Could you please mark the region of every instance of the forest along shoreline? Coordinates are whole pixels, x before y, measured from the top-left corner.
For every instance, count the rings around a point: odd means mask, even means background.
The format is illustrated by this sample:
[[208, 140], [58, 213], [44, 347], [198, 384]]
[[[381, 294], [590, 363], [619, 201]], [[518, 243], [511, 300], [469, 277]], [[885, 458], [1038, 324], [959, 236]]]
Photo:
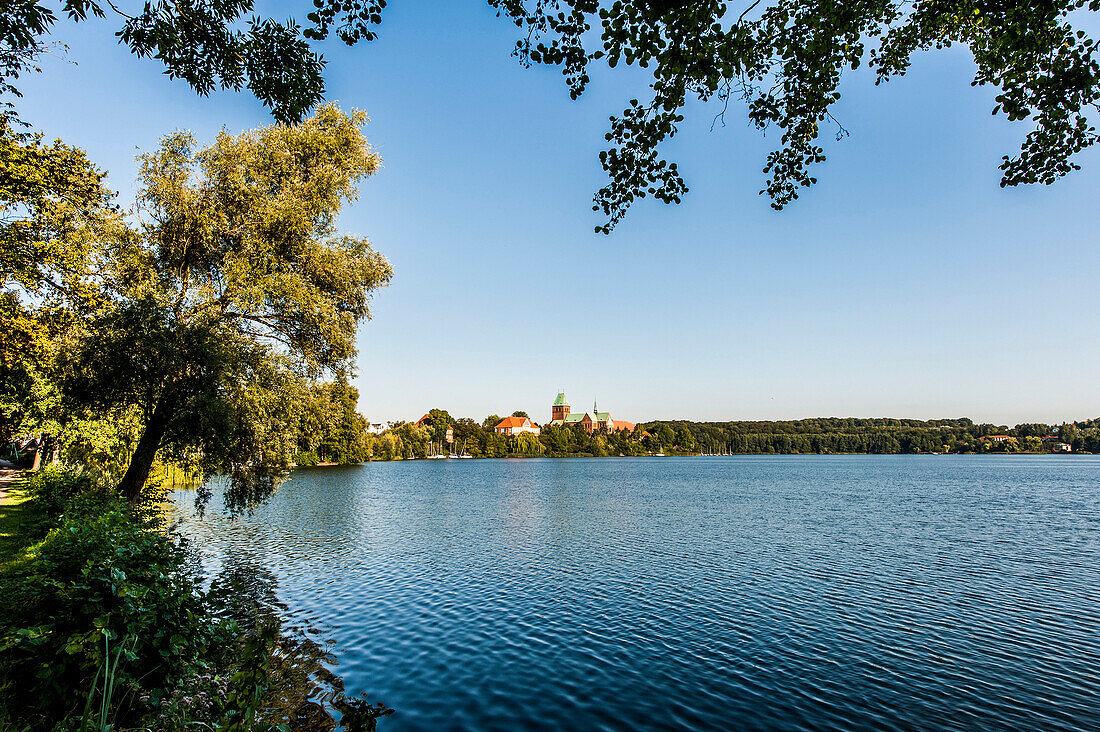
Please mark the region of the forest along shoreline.
[[[532, 424], [531, 431], [503, 435], [495, 429], [502, 419], [493, 413], [479, 422], [470, 418], [454, 418], [444, 409], [431, 409], [419, 422], [394, 422], [379, 430], [355, 410], [358, 392], [347, 384], [335, 388], [343, 394], [344, 413], [328, 417], [329, 428], [299, 431], [294, 463], [299, 466], [433, 458], [614, 457], [693, 455], [842, 454], [1100, 454], [1100, 418], [1064, 422], [1060, 424], [1025, 423], [1012, 426], [977, 423], [968, 418], [925, 420], [882, 418], [814, 418], [805, 420], [702, 422], [682, 420], [656, 420], [634, 425], [632, 430], [588, 430], [580, 425]], [[529, 419], [525, 411], [513, 414]]]

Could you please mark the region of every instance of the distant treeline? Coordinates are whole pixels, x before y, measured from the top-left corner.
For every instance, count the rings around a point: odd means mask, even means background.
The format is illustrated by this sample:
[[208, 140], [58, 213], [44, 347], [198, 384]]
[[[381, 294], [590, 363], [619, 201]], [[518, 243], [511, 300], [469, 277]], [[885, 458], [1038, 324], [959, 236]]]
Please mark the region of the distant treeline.
[[969, 419], [919, 420], [879, 418], [819, 418], [790, 421], [693, 422], [681, 420], [662, 420], [639, 424], [634, 433], [586, 433], [580, 426], [544, 427], [540, 436], [524, 433], [514, 437], [498, 434], [492, 429], [502, 418], [494, 413], [479, 421], [468, 418], [453, 418], [446, 410], [430, 409], [424, 424], [397, 421], [381, 434], [370, 434], [366, 419], [356, 412], [357, 391], [346, 382], [316, 383], [300, 412], [297, 464], [306, 465], [321, 462], [353, 463], [370, 460], [421, 459], [433, 454], [465, 453], [474, 457], [546, 456], [550, 457], [715, 454], [866, 454], [1072, 452], [1100, 453], [1100, 418], [1057, 425], [1030, 423], [1013, 426], [978, 424]]
[[681, 452], [749, 454], [817, 454], [840, 453], [905, 454], [943, 452], [959, 453], [1040, 452], [1066, 451], [1065, 444], [1074, 452], [1100, 453], [1100, 418], [1057, 425], [1031, 423], [1009, 426], [977, 423], [967, 418], [936, 420], [837, 418], [815, 418], [791, 421], [694, 422], [681, 420], [655, 421], [639, 425], [649, 435], [642, 440], [644, 445], [651, 440]]

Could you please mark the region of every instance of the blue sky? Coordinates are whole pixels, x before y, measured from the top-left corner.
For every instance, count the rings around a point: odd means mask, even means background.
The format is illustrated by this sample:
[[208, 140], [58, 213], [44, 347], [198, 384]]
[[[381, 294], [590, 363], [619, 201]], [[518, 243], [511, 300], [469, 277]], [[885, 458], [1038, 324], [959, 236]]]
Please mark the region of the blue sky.
[[[432, 406], [475, 418], [522, 409], [543, 420], [561, 387], [577, 408], [597, 399], [615, 418], [779, 419], [821, 416], [969, 417], [990, 422], [1055, 421], [1100, 415], [1097, 213], [1100, 156], [1093, 150], [1079, 158], [1085, 169], [1049, 187], [998, 188], [1000, 156], [1015, 152], [1026, 129], [991, 116], [993, 89], [971, 89], [972, 62], [958, 49], [919, 56], [907, 76], [876, 88], [868, 73], [848, 75], [836, 113], [852, 136], [825, 146], [831, 159], [816, 172], [820, 182], [782, 213], [773, 211], [760, 191], [764, 156], [776, 142], [747, 125], [742, 107], [731, 106], [725, 127], [710, 128], [715, 109], [696, 104], [666, 153], [679, 163], [691, 190], [679, 207], [644, 200], [609, 237], [593, 233], [592, 193], [605, 181], [597, 159], [609, 116], [646, 89], [641, 75], [597, 69], [587, 95], [572, 103], [556, 69], [523, 69], [510, 55], [516, 32], [478, 0], [445, 3], [391, 2], [378, 41], [352, 49], [326, 44], [328, 98], [369, 112], [368, 136], [385, 162], [340, 221], [348, 232], [368, 236], [396, 267], [394, 282], [375, 296], [372, 320], [360, 330], [360, 409], [373, 421], [415, 418]], [[68, 58], [46, 58], [42, 75], [23, 79], [22, 115], [47, 133], [87, 149], [126, 204], [136, 188], [134, 156], [174, 129], [187, 128], [209, 141], [221, 126], [235, 132], [270, 122], [262, 106], [246, 93], [219, 93], [204, 99], [114, 44], [109, 24], [98, 20], [77, 27], [63, 20], [57, 36], [69, 44]]]

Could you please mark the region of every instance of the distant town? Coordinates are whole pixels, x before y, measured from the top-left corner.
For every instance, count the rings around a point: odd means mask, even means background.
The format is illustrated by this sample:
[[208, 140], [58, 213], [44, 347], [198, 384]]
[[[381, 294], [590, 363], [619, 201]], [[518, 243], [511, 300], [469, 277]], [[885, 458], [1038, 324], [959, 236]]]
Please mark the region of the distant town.
[[[431, 409], [415, 420], [372, 423], [357, 412], [358, 391], [344, 381], [316, 384], [301, 406], [293, 465], [303, 466], [417, 459], [470, 459], [474, 458], [696, 456], [751, 454], [1100, 454], [1100, 418], [1053, 424], [1027, 423], [1013, 426], [974, 423], [971, 419], [918, 420], [886, 418], [816, 418], [787, 421], [698, 422], [685, 420], [655, 420], [639, 424], [613, 418], [610, 411], [601, 411], [594, 398], [591, 409], [574, 411], [563, 390], [550, 400], [542, 423], [521, 409], [506, 416], [491, 414], [480, 420], [454, 416], [442, 409]], [[47, 435], [29, 434], [12, 440], [0, 464], [36, 468], [43, 460], [57, 462], [60, 442]]]
[[1052, 425], [1032, 423], [1010, 426], [976, 423], [969, 419], [919, 420], [883, 418], [818, 418], [788, 421], [697, 422], [684, 420], [657, 420], [640, 424], [615, 419], [609, 411], [601, 411], [595, 398], [590, 409], [574, 411], [564, 391], [559, 391], [541, 421], [520, 409], [507, 416], [490, 415], [481, 420], [453, 417], [445, 410], [431, 409], [415, 420], [365, 424], [372, 460], [505, 457], [638, 456], [768, 454], [923, 454], [1100, 453], [1100, 420], [1093, 419]]

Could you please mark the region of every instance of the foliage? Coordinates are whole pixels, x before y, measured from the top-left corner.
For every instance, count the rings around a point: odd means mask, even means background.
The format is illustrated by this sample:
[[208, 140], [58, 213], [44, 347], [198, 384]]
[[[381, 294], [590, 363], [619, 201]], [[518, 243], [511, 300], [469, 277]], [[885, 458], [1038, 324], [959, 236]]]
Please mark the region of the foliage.
[[432, 420], [432, 426], [419, 426], [409, 423], [399, 423], [378, 437], [371, 436], [372, 453], [373, 459], [384, 460], [422, 458], [429, 454], [429, 443], [439, 443], [446, 428], [440, 425], [449, 425], [453, 432], [453, 450], [462, 450], [474, 457], [529, 457], [542, 455], [556, 457], [566, 456], [635, 455], [643, 452], [639, 436], [623, 432], [590, 435], [577, 425], [559, 427], [543, 426], [539, 438], [529, 433], [521, 433], [513, 437], [496, 433], [493, 428], [501, 421], [497, 415], [489, 415], [480, 424], [471, 418], [453, 418], [444, 410], [434, 409], [428, 413]]
[[447, 428], [453, 426], [454, 421], [450, 414], [445, 410], [437, 409], [431, 409], [427, 414], [430, 440], [438, 443], [443, 441], [446, 436]]
[[25, 489], [30, 499], [36, 501], [49, 516], [59, 517], [77, 496], [91, 492], [94, 486], [91, 476], [81, 469], [66, 468], [58, 465], [46, 465], [27, 480]]
[[91, 275], [94, 265], [102, 259], [101, 242], [118, 234], [119, 217], [110, 204], [110, 194], [103, 185], [104, 174], [93, 166], [82, 151], [57, 141], [45, 145], [42, 136], [16, 132], [0, 113], [0, 324], [0, 439], [31, 432], [58, 433], [59, 390], [53, 365], [58, 340], [93, 302], [97, 293]]
[[103, 238], [117, 233], [118, 217], [110, 202], [112, 194], [104, 186], [105, 173], [94, 167], [83, 151], [58, 141], [46, 145], [42, 136], [16, 132], [7, 122], [0, 120], [0, 222], [0, 286], [6, 289], [16, 285], [30, 293], [65, 297], [70, 299], [90, 296], [86, 280], [95, 258], [92, 247]]
[[202, 576], [185, 543], [166, 526], [162, 515], [90, 489], [84, 473], [50, 468], [36, 478], [34, 504], [54, 498], [63, 505], [45, 539], [0, 569], [0, 729], [180, 729], [255, 730], [336, 728], [330, 711], [348, 709], [343, 729], [375, 729], [373, 720], [393, 712], [382, 705], [344, 697], [341, 681], [323, 666], [332, 659], [306, 638], [283, 632], [280, 621], [229, 576], [219, 575], [209, 592], [202, 591]]
[[0, 392], [0, 439], [7, 441], [20, 434], [42, 431], [51, 402], [55, 401], [44, 365], [47, 361], [41, 331], [34, 315], [21, 304], [16, 293], [11, 291], [0, 291]]
[[61, 421], [62, 460], [69, 464], [83, 466], [101, 486], [117, 486], [127, 468], [135, 446], [141, 435], [143, 423], [143, 414], [135, 405], [116, 407], [106, 407], [93, 411], [77, 407], [69, 409]]
[[[667, 203], [679, 202], [688, 189], [676, 164], [661, 157], [659, 148], [677, 134], [690, 100], [715, 103], [721, 124], [731, 101], [745, 103], [749, 121], [759, 129], [779, 128], [779, 146], [767, 156], [763, 170], [768, 177], [763, 190], [779, 210], [816, 181], [814, 167], [825, 160], [822, 134], [841, 139], [849, 134], [833, 113], [844, 73], [869, 65], [879, 84], [905, 74], [915, 53], [958, 45], [968, 47], [977, 68], [971, 85], [998, 88], [994, 113], [1027, 126], [1019, 154], [1001, 160], [1002, 184], [1050, 183], [1080, 166], [1074, 158], [1098, 139], [1087, 115], [1100, 106], [1100, 64], [1095, 41], [1070, 23], [1075, 13], [1100, 11], [1100, 0], [916, 0], [860, 0], [852, 3], [817, 0], [746, 0], [739, 8], [720, 0], [487, 0], [491, 6], [522, 30], [514, 52], [522, 63], [560, 66], [573, 99], [587, 90], [592, 63], [636, 66], [651, 75], [649, 99], [633, 99], [612, 119], [600, 159], [610, 181], [595, 194], [593, 208], [608, 218], [597, 230], [608, 234], [637, 199], [652, 196]], [[309, 47], [333, 34], [349, 45], [375, 39], [387, 0], [314, 0], [304, 25], [258, 17], [245, 21], [253, 6], [246, 0], [201, 0], [148, 2], [134, 17], [98, 0], [63, 0], [62, 9], [73, 22], [113, 12], [123, 24], [117, 35], [135, 54], [159, 59], [170, 76], [183, 79], [204, 96], [217, 87], [252, 90], [280, 122], [298, 122], [324, 97], [323, 59]], [[0, 94], [18, 94], [14, 84], [21, 73], [31, 70], [58, 18], [35, 0], [16, 0], [0, 12]]]
[[832, 114], [844, 72], [869, 64], [879, 84], [906, 73], [914, 53], [959, 44], [969, 47], [977, 68], [972, 85], [994, 85], [1000, 90], [993, 113], [1029, 125], [1019, 155], [1002, 159], [1002, 185], [1049, 183], [1079, 166], [1072, 158], [1098, 138], [1086, 115], [1100, 107], [1100, 66], [1095, 42], [1070, 24], [1070, 15], [1080, 9], [1099, 10], [1099, 0], [1053, 0], [1046, 2], [974, 0], [863, 0], [856, 2], [824, 2], [820, 0], [778, 0], [745, 2], [736, 18], [727, 2], [652, 2], [634, 0], [488, 0], [526, 33], [514, 50], [522, 62], [561, 66], [573, 99], [587, 89], [590, 63], [603, 60], [610, 68], [622, 63], [652, 70], [649, 101], [631, 100], [621, 115], [611, 118], [610, 145], [599, 157], [611, 181], [595, 195], [595, 207], [609, 218], [597, 231], [610, 232], [635, 199], [650, 195], [665, 202], [679, 202], [687, 188], [676, 166], [659, 156], [658, 147], [677, 133], [690, 98], [718, 103], [721, 122], [731, 100], [745, 102], [750, 122], [760, 129], [779, 128], [780, 147], [768, 155], [763, 172], [769, 176], [764, 191], [778, 210], [796, 198], [800, 189], [816, 182], [812, 168], [826, 159], [819, 137], [830, 125], [838, 140], [848, 133]]
[[300, 452], [293, 460], [299, 465], [316, 464], [320, 462], [334, 462], [340, 464], [358, 463], [370, 459], [371, 449], [366, 420], [357, 410], [358, 390], [348, 384], [345, 376], [341, 374], [335, 381], [312, 383], [305, 393], [299, 411], [297, 422], [297, 442]]
[[[60, 10], [74, 22], [83, 22], [90, 16], [104, 19], [109, 11], [123, 22], [115, 36], [138, 57], [153, 57], [162, 63], [168, 76], [184, 80], [202, 96], [219, 87], [238, 90], [246, 86], [282, 122], [297, 122], [323, 98], [323, 59], [310, 49], [299, 25], [293, 21], [279, 22], [269, 18], [244, 18], [253, 9], [249, 0], [188, 0], [184, 2], [147, 2], [137, 15], [128, 15], [111, 2], [102, 3], [95, 0], [63, 0]], [[47, 36], [53, 32], [58, 19], [53, 10], [34, 0], [15, 0], [0, 10], [0, 94], [19, 96], [15, 82], [23, 72], [40, 70], [35, 66], [36, 58], [47, 49]], [[12, 117], [12, 104], [8, 102], [6, 117]]]
[[[0, 705], [12, 719], [37, 720], [36, 727], [50, 727], [84, 708], [91, 690], [87, 683], [109, 659], [105, 641], [123, 649], [121, 663], [113, 666], [119, 688], [113, 715], [120, 725], [133, 723], [146, 712], [139, 700], [142, 689], [163, 688], [184, 673], [191, 659], [208, 656], [232, 639], [230, 628], [214, 618], [196, 588], [198, 584], [181, 541], [164, 531], [159, 518], [138, 513], [118, 500], [79, 495], [68, 505], [58, 525], [41, 544], [4, 568], [0, 577], [0, 633]], [[66, 489], [60, 487], [42, 492], [60, 494]]]
[[152, 723], [153, 729], [182, 729], [188, 726], [206, 725], [207, 729], [214, 728], [225, 715], [230, 690], [229, 679], [210, 670], [200, 668], [186, 673], [164, 696], [144, 694], [138, 700], [153, 707]]
[[523, 432], [516, 436], [515, 447], [516, 451], [522, 454], [529, 455], [539, 455], [543, 450], [543, 446], [537, 437], [527, 432]]
[[[1052, 452], [1061, 443], [1069, 444], [1075, 452], [1100, 452], [1100, 427], [1080, 429], [1073, 424], [1062, 425], [1022, 424], [1013, 428], [988, 424], [976, 424], [968, 419], [927, 420], [838, 418], [816, 418], [796, 421], [691, 422], [685, 421], [652, 422], [638, 426], [644, 430], [643, 445], [650, 450], [660, 449], [687, 452], [768, 454], [829, 453], [872, 453], [877, 454], [951, 452], [957, 453], [1030, 452]], [[993, 435], [1007, 436], [1008, 440], [992, 440]]]
[[100, 271], [101, 304], [74, 337], [75, 344], [64, 353], [65, 393], [72, 413], [136, 409], [141, 416], [140, 436], [120, 485], [131, 501], [140, 493], [160, 448], [168, 458], [210, 472], [230, 473], [234, 481], [230, 499], [242, 505], [268, 493], [281, 479], [298, 448], [294, 441], [298, 412], [310, 379], [328, 371], [345, 371], [356, 352], [354, 338], [359, 321], [369, 316], [368, 293], [390, 280], [391, 267], [365, 240], [336, 234], [335, 219], [343, 204], [356, 198], [356, 183], [377, 169], [378, 160], [360, 132], [365, 115], [326, 106], [300, 125], [269, 127], [236, 136], [222, 133], [211, 147], [199, 151], [186, 132], [168, 136], [158, 151], [142, 157], [139, 227], [122, 233]]
[[316, 453], [312, 451], [302, 451], [297, 453], [293, 457], [294, 463], [298, 466], [303, 466], [307, 467], [311, 466], [315, 466], [321, 461]]

